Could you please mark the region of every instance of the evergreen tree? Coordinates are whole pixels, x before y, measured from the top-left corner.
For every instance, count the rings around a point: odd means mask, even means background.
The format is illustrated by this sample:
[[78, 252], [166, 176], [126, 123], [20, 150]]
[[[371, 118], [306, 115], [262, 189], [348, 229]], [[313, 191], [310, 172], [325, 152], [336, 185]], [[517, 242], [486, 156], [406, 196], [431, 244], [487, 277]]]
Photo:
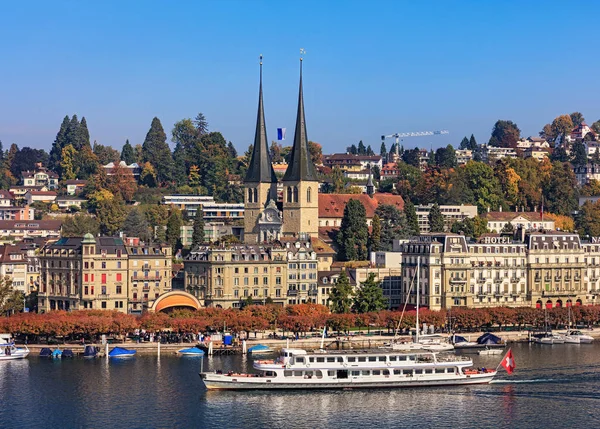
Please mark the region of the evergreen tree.
[[430, 228], [430, 232], [443, 232], [445, 224], [444, 223], [444, 217], [442, 213], [438, 204], [436, 203], [431, 208], [428, 216]]
[[443, 168], [452, 168], [456, 167], [457, 163], [455, 151], [451, 144], [446, 147], [437, 149], [435, 155], [436, 165]]
[[420, 234], [420, 230], [415, 206], [410, 200], [406, 200], [404, 207], [404, 212], [406, 219], [406, 223], [407, 235], [411, 236], [415, 236]]
[[469, 145], [468, 149], [472, 150], [472, 151], [476, 150], [478, 145], [476, 140], [473, 134], [472, 134], [469, 140]]
[[152, 121], [150, 129], [147, 134], [142, 147], [142, 156], [144, 162], [149, 162], [155, 169], [158, 182], [162, 183], [171, 181], [173, 177], [173, 160], [171, 152], [166, 140], [167, 137], [160, 121], [156, 116]]
[[230, 158], [235, 159], [238, 157], [237, 151], [231, 141], [229, 141], [227, 146], [227, 150]]
[[180, 243], [180, 236], [181, 232], [182, 220], [181, 212], [174, 208], [171, 212], [167, 221], [166, 238], [167, 243], [171, 245], [174, 251], [175, 251]]
[[572, 154], [573, 158], [572, 163], [576, 166], [585, 166], [588, 162], [588, 158], [585, 146], [583, 142], [578, 141], [573, 144], [572, 149]]
[[347, 147], [347, 149], [346, 149], [349, 154], [352, 154], [357, 155], [358, 154], [358, 150], [355, 144], [350, 145], [352, 146]]
[[381, 155], [382, 159], [386, 159], [387, 157], [388, 152], [387, 151], [385, 141], [382, 141], [380, 149], [380, 157]]
[[131, 237], [137, 237], [144, 241], [149, 240], [150, 236], [150, 228], [143, 213], [137, 207], [133, 207], [129, 212], [123, 224], [122, 229], [126, 236]]
[[129, 165], [136, 162], [134, 150], [130, 143], [129, 142], [128, 138], [122, 149], [121, 156], [120, 154], [120, 159], [123, 161], [128, 165]]
[[87, 214], [80, 213], [66, 217], [61, 228], [61, 237], [81, 237], [87, 233], [89, 233], [95, 236], [100, 232], [100, 227], [97, 219], [94, 217]]
[[91, 147], [90, 141], [90, 137], [87, 125], [86, 118], [82, 116], [82, 119], [79, 125], [78, 136], [78, 143], [80, 144], [80, 148], [86, 147]]
[[350, 260], [367, 260], [367, 252], [368, 230], [366, 219], [366, 212], [365, 207], [361, 204], [359, 200], [350, 199], [347, 204], [344, 210], [344, 214], [339, 231], [336, 238], [339, 250], [338, 255], [341, 260], [349, 261]]
[[428, 166], [433, 166], [437, 165], [436, 162], [436, 152], [432, 151], [434, 150], [432, 148], [429, 153], [428, 162], [427, 161]]
[[469, 142], [469, 138], [468, 140], [466, 136], [464, 136], [460, 144], [459, 149], [463, 150], [468, 149], [469, 149], [470, 144]]
[[351, 309], [353, 291], [348, 276], [345, 271], [342, 271], [339, 276], [337, 281], [330, 291], [329, 296], [331, 311], [338, 314], [349, 313]]
[[514, 231], [514, 227], [512, 223], [511, 222], [507, 222], [504, 226], [501, 231], [502, 234], [512, 234]]
[[384, 297], [382, 288], [379, 281], [375, 281], [375, 273], [369, 273], [366, 281], [361, 283], [360, 287], [357, 290], [354, 298], [353, 309], [358, 313], [364, 313], [381, 311], [388, 307], [387, 299]]
[[208, 133], [209, 132], [209, 128], [208, 123], [203, 113], [198, 113], [194, 121], [194, 124], [197, 130], [199, 135], [201, 136]]
[[375, 155], [370, 145], [368, 145], [366, 151], [366, 155], [370, 156], [374, 156]]
[[51, 170], [55, 171], [59, 166], [61, 159], [62, 150], [67, 144], [67, 131], [69, 127], [70, 123], [70, 119], [67, 114], [63, 120], [54, 142], [53, 142], [51, 151], [50, 152], [49, 164], [48, 166]]
[[205, 224], [203, 216], [203, 210], [199, 207], [196, 212], [193, 224], [192, 246], [190, 247], [193, 249], [204, 242], [205, 238], [204, 232]]
[[362, 140], [360, 141], [359, 142], [357, 151], [358, 153], [358, 155], [365, 155], [366, 153], [366, 148]]
[[379, 251], [381, 242], [381, 221], [379, 215], [375, 214], [372, 221], [372, 230], [369, 241], [369, 248], [371, 252]]
[[391, 251], [393, 246], [393, 241], [400, 238], [404, 238], [407, 232], [405, 215], [393, 205], [385, 204], [380, 204], [374, 213], [381, 219], [381, 237], [379, 249], [383, 251]]
[[79, 132], [80, 124], [78, 118], [76, 114], [74, 114], [70, 122], [66, 131], [66, 141], [65, 145], [70, 144], [78, 151], [82, 148], [80, 136], [80, 130]]
[[[177, 186], [182, 186], [188, 184], [188, 176], [186, 173], [186, 151], [183, 145], [178, 141], [173, 152], [173, 159], [174, 163], [173, 172], [173, 179]], [[191, 175], [191, 169], [190, 172]]]

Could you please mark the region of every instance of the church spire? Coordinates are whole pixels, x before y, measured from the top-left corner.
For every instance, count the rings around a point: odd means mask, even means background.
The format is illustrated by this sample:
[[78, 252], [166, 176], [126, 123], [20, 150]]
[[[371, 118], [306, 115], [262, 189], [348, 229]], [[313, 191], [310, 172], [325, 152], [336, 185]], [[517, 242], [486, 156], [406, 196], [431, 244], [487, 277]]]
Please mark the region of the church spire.
[[289, 164], [282, 181], [317, 181], [318, 179], [315, 168], [310, 156], [310, 152], [308, 146], [303, 98], [302, 69], [302, 58], [300, 58], [300, 77], [298, 105], [294, 141]]
[[277, 179], [272, 166], [267, 137], [264, 113], [262, 83], [262, 54], [260, 57], [260, 75], [259, 98], [257, 118], [256, 128], [252, 156], [248, 168], [244, 182], [249, 183], [276, 183]]

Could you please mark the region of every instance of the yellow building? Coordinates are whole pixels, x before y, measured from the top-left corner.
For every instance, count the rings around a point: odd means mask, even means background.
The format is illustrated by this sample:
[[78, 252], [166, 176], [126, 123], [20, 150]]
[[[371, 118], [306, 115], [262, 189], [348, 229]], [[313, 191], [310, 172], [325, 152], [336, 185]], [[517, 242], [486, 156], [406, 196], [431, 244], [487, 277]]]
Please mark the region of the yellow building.
[[[122, 239], [114, 237], [95, 237], [89, 233], [82, 237], [62, 238], [56, 242], [46, 245], [40, 252], [41, 282], [38, 294], [38, 311], [93, 309], [110, 309], [124, 312], [137, 310], [141, 311], [143, 307], [134, 308], [134, 293], [148, 293], [147, 306], [159, 295], [170, 290], [171, 250], [169, 246], [153, 245], [143, 245], [135, 243], [126, 246]], [[154, 295], [150, 297], [150, 283], [133, 281], [133, 277], [140, 273], [142, 278], [151, 271], [144, 266], [144, 262], [149, 266], [158, 262], [160, 268], [160, 281], [156, 283], [154, 274], [151, 288]], [[148, 291], [144, 291], [146, 287], [148, 283]]]

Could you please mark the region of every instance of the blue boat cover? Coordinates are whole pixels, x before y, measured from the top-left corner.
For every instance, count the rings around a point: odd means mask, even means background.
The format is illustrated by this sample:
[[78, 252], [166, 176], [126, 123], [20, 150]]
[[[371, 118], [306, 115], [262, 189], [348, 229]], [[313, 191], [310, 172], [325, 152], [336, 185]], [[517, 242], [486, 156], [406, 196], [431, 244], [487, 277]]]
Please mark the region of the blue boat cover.
[[454, 334], [453, 339], [454, 344], [458, 343], [467, 342], [469, 341], [464, 337], [457, 335], [455, 335]]
[[493, 344], [501, 344], [503, 340], [499, 337], [489, 332], [484, 334], [477, 339], [477, 343], [486, 345]]
[[62, 358], [70, 358], [74, 357], [74, 354], [72, 350], [70, 349], [64, 349], [62, 353]]
[[52, 357], [60, 357], [62, 355], [62, 351], [58, 349], [55, 349], [52, 353]]
[[259, 351], [271, 350], [269, 349], [271, 348], [265, 345], [259, 344], [254, 346], [253, 346], [248, 349], [248, 352]]
[[96, 347], [94, 346], [89, 345], [85, 347], [84, 353], [84, 357], [94, 357], [97, 355], [98, 351]]
[[136, 350], [131, 350], [119, 347], [115, 347], [109, 352], [109, 356], [124, 356], [131, 355], [129, 356], [136, 354]]
[[52, 350], [49, 348], [42, 348], [40, 351], [39, 356], [42, 357], [48, 357], [52, 356]]
[[181, 349], [177, 352], [181, 353], [190, 354], [200, 355], [204, 355], [205, 353], [204, 351], [198, 348], [194, 347], [193, 348]]

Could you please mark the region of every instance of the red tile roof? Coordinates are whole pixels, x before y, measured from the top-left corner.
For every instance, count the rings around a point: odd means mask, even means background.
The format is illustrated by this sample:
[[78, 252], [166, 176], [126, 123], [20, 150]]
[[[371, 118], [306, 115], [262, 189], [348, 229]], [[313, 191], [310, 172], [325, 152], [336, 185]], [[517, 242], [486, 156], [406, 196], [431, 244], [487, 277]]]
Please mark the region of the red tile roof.
[[399, 210], [403, 210], [404, 206], [404, 202], [402, 197], [398, 195], [380, 193], [376, 193], [372, 198], [365, 194], [319, 194], [319, 218], [339, 218], [343, 217], [345, 207], [350, 199], [359, 200], [366, 210], [366, 214], [367, 218], [372, 218], [379, 204], [387, 204], [396, 206]]

